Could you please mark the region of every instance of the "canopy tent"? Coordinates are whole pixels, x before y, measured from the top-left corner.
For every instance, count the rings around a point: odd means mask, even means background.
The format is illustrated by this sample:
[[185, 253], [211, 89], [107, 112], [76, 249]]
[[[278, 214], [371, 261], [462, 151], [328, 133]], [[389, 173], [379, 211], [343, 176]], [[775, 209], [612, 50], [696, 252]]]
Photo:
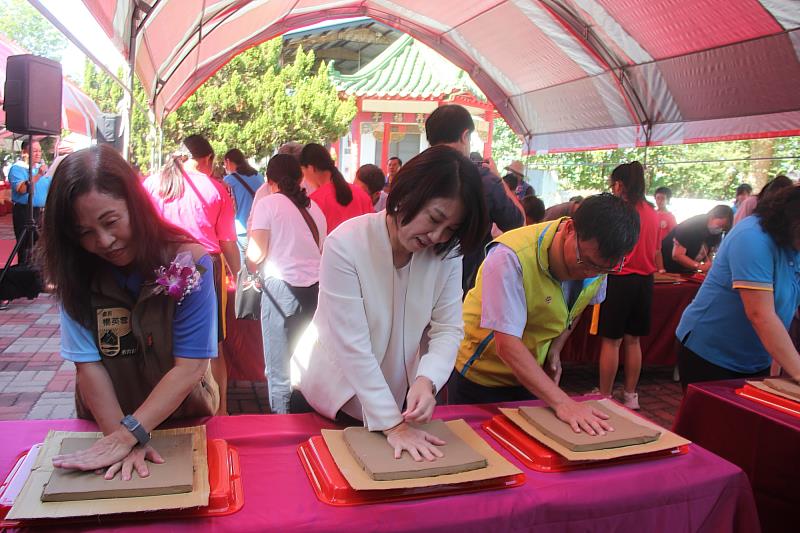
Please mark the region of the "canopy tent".
[[241, 51], [290, 30], [331, 19], [365, 15], [410, 34], [464, 69], [516, 131], [525, 137], [530, 153], [673, 144], [800, 134], [800, 10], [795, 0], [475, 0], [181, 0], [82, 0], [135, 70], [150, 98], [157, 121], [175, 109], [210, 76]]
[[[64, 77], [62, 87], [62, 128], [71, 132], [90, 137], [95, 137], [97, 119], [101, 113], [96, 103], [68, 79]], [[6, 63], [8, 56], [30, 53], [17, 44], [0, 37], [0, 104], [4, 98], [3, 92], [5, 87]], [[5, 113], [0, 107], [0, 125], [5, 125]], [[9, 132], [0, 126], [0, 136], [11, 136]]]

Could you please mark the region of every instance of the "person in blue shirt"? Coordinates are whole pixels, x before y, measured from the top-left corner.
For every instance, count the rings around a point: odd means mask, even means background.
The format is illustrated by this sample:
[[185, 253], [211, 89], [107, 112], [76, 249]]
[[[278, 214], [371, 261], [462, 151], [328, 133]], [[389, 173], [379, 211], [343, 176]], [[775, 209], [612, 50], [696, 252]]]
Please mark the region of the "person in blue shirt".
[[[46, 200], [52, 177], [46, 175], [47, 167], [42, 161], [42, 150], [39, 141], [32, 141], [32, 162], [29, 162], [29, 141], [22, 141], [21, 150], [22, 159], [10, 167], [8, 179], [11, 186], [12, 200], [12, 220], [16, 240], [19, 240], [29, 216], [28, 209], [28, 195], [30, 187], [28, 171], [30, 163], [33, 169], [30, 181], [33, 185], [34, 191], [33, 195], [34, 219], [38, 227], [41, 217], [41, 212]], [[27, 237], [18, 249], [18, 264], [30, 264], [32, 247], [38, 235], [35, 234]]]
[[247, 223], [253, 204], [255, 193], [265, 182], [264, 177], [251, 166], [239, 149], [234, 148], [224, 154], [224, 165], [227, 175], [222, 179], [230, 188], [234, 196], [236, 207], [235, 224], [237, 236], [237, 243], [239, 247], [242, 264], [244, 264], [244, 254], [247, 241]]
[[800, 356], [789, 335], [788, 328], [800, 301], [800, 187], [792, 186], [759, 202], [754, 215], [741, 221], [723, 241], [713, 265], [693, 302], [685, 310], [676, 332], [679, 342], [678, 359], [681, 382], [684, 389], [692, 382], [759, 376], [767, 376], [772, 360], [782, 366], [786, 375], [800, 382]]
[[58, 167], [46, 205], [42, 229], [43, 275], [54, 286], [61, 310], [61, 356], [76, 364], [76, 405], [79, 418], [93, 419], [105, 435], [85, 451], [54, 457], [53, 464], [57, 467], [91, 470], [107, 468], [106, 479], [112, 479], [120, 470], [122, 479], [130, 479], [134, 467], [141, 478], [149, 474], [145, 460], [164, 462], [157, 452], [148, 445], [149, 433], [167, 419], [213, 415], [219, 407], [219, 392], [210, 370], [209, 360], [217, 357], [217, 311], [212, 262], [206, 250], [182, 230], [161, 219], [133, 169], [112, 147], [100, 145], [70, 154]]

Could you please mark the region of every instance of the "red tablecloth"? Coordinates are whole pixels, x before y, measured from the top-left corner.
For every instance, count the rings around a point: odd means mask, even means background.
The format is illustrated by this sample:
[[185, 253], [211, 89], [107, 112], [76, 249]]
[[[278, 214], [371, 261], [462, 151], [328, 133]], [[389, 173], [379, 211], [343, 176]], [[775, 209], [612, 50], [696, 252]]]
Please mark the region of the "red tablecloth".
[[[650, 335], [642, 339], [643, 363], [649, 365], [667, 365], [671, 366], [675, 365], [674, 333], [684, 309], [690, 303], [700, 286], [697, 282], [688, 281], [680, 284], [655, 284], [654, 289], [652, 322]], [[230, 379], [236, 380], [265, 381], [263, 355], [260, 322], [251, 320], [236, 320], [233, 313], [233, 304], [234, 292], [229, 292], [229, 303], [227, 312], [228, 328], [224, 346]], [[562, 353], [562, 359], [566, 361], [595, 362], [599, 359], [600, 343], [599, 337], [588, 333], [591, 320], [591, 308], [586, 310], [576, 330], [567, 342]]]
[[226, 356], [226, 365], [228, 369], [228, 377], [232, 380], [266, 381], [264, 372], [265, 368], [260, 321], [252, 320], [239, 320], [235, 318], [234, 309], [235, 289], [229, 289], [228, 296], [228, 305], [226, 311], [227, 336], [223, 344], [223, 349]]
[[[687, 455], [644, 462], [561, 474], [543, 474], [524, 469], [528, 481], [519, 488], [419, 500], [411, 502], [350, 507], [332, 507], [317, 501], [295, 452], [299, 444], [331, 424], [315, 414], [302, 415], [252, 415], [210, 419], [207, 426], [210, 438], [223, 438], [240, 451], [245, 505], [239, 513], [219, 518], [144, 524], [123, 524], [132, 529], [171, 530], [260, 531], [430, 531], [435, 532], [546, 531], [740, 531], [750, 533], [759, 529], [749, 482], [740, 469], [693, 444]], [[13, 458], [43, 438], [49, 429], [86, 430], [90, 424], [76, 420], [0, 422], [3, 444], [0, 453], [0, 475], [10, 470]], [[446, 419], [463, 418], [474, 428], [497, 412], [494, 406], [445, 406], [437, 409], [437, 416]], [[506, 457], [511, 456], [479, 428], [477, 432]], [[82, 529], [108, 529], [111, 524], [94, 523]]]
[[753, 490], [762, 526], [764, 531], [797, 531], [797, 512], [800, 507], [800, 419], [735, 395], [734, 390], [742, 386], [744, 380], [734, 380], [689, 385], [675, 422], [675, 431], [685, 437], [741, 467], [749, 477]]
[[[675, 347], [675, 331], [684, 310], [692, 300], [699, 289], [700, 284], [692, 281], [676, 284], [654, 284], [651, 327], [649, 336], [640, 338], [643, 356], [643, 365], [663, 365], [674, 366], [676, 362]], [[600, 336], [588, 334], [592, 315], [591, 306], [584, 313], [576, 329], [565, 344], [561, 356], [563, 361], [595, 362], [599, 360], [600, 346]]]

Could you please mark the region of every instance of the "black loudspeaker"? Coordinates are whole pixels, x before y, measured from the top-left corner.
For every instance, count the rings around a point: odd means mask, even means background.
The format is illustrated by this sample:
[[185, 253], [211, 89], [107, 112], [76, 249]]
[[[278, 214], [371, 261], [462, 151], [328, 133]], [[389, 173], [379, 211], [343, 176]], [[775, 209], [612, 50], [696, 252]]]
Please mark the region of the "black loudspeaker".
[[6, 114], [6, 129], [12, 132], [31, 135], [36, 134], [61, 135], [62, 85], [62, 72], [60, 63], [42, 57], [26, 54], [7, 57], [4, 109]]
[[122, 151], [122, 137], [117, 133], [120, 131], [121, 115], [103, 113], [98, 117], [97, 124], [97, 130], [96, 135], [98, 144], [109, 144], [119, 151]]

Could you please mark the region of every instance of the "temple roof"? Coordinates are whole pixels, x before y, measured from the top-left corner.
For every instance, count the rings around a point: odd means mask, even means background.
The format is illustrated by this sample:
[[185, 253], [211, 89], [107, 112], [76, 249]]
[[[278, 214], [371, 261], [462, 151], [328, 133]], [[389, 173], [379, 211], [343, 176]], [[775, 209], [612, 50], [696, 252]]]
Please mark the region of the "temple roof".
[[380, 97], [394, 96], [401, 97], [434, 98], [454, 93], [465, 92], [473, 94], [481, 101], [485, 101], [485, 97], [466, 73], [426, 46], [406, 35], [399, 38], [368, 64], [353, 74], [349, 75], [342, 74], [336, 70], [332, 62], [329, 66], [329, 75], [331, 80], [338, 89], [349, 95]]

